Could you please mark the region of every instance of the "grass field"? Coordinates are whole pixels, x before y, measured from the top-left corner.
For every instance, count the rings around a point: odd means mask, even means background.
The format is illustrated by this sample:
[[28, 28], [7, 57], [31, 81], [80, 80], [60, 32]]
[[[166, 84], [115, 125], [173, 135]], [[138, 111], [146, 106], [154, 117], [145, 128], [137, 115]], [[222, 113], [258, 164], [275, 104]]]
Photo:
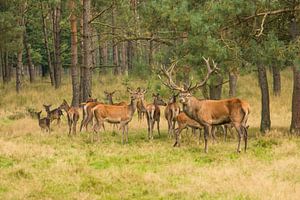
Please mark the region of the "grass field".
[[[272, 130], [264, 136], [259, 136], [260, 112], [260, 94], [255, 74], [239, 77], [238, 97], [248, 100], [251, 106], [251, 112], [249, 122], [249, 148], [247, 153], [236, 154], [237, 141], [232, 136], [229, 141], [224, 142], [220, 133], [217, 144], [209, 143], [209, 154], [204, 154], [203, 149], [203, 140], [199, 145], [193, 135], [183, 135], [181, 148], [172, 148], [173, 140], [168, 138], [166, 122], [162, 117], [161, 121], [162, 136], [158, 138], [156, 130], [154, 141], [147, 141], [146, 122], [138, 123], [136, 114], [129, 126], [129, 144], [122, 145], [120, 135], [112, 130], [111, 125], [106, 125], [108, 131], [101, 133], [101, 141], [91, 144], [88, 138], [88, 133], [84, 132], [73, 137], [68, 137], [65, 117], [60, 128], [54, 124], [50, 135], [41, 132], [36, 119], [32, 119], [27, 113], [28, 109], [42, 110], [42, 103], [48, 103], [58, 107], [64, 97], [70, 102], [71, 96], [71, 89], [70, 80], [65, 79], [62, 88], [57, 91], [51, 88], [47, 80], [40, 80], [34, 85], [24, 84], [22, 93], [18, 97], [14, 91], [14, 85], [1, 86], [0, 95], [0, 199], [237, 199], [300, 199], [300, 138], [295, 137], [288, 134], [291, 115], [291, 103], [292, 81], [291, 71], [287, 70], [283, 72], [282, 83], [282, 97], [271, 97], [271, 110]], [[160, 87], [159, 81], [148, 81], [125, 79], [118, 81], [112, 77], [108, 77], [99, 81], [94, 81], [93, 90], [94, 96], [102, 99], [104, 90], [119, 89], [116, 100], [128, 100], [128, 95], [124, 92], [127, 85], [134, 87], [141, 85], [152, 91], [160, 91], [165, 98], [169, 95], [167, 89]], [[225, 84], [224, 89], [224, 98], [229, 91]], [[150, 100], [150, 91], [146, 100]]]

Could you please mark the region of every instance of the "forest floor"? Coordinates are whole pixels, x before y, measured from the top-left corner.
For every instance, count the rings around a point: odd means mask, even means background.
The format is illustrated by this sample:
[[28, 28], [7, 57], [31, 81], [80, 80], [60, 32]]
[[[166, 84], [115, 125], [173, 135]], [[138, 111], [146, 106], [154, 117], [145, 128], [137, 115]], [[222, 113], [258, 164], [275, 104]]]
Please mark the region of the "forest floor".
[[[291, 111], [292, 75], [290, 70], [285, 70], [282, 76], [282, 96], [274, 97], [271, 91], [271, 110], [272, 130], [264, 136], [259, 135], [260, 113], [260, 94], [255, 74], [240, 77], [238, 84], [238, 97], [249, 101], [251, 108], [249, 123], [249, 147], [247, 153], [236, 154], [237, 140], [232, 136], [224, 143], [222, 133], [219, 133], [218, 142], [213, 145], [210, 139], [208, 154], [203, 153], [203, 139], [198, 145], [196, 138], [189, 132], [183, 132], [181, 148], [172, 148], [174, 140], [167, 137], [167, 125], [162, 112], [161, 123], [162, 136], [158, 136], [156, 130], [154, 140], [148, 142], [146, 122], [138, 123], [136, 114], [129, 126], [129, 144], [121, 145], [121, 135], [113, 129], [111, 125], [107, 124], [107, 130], [101, 133], [101, 140], [92, 144], [89, 139], [89, 133], [83, 132], [71, 137], [67, 137], [67, 125], [65, 115], [59, 128], [54, 122], [51, 134], [41, 132], [36, 119], [30, 117], [28, 110], [42, 110], [43, 103], [57, 107], [65, 97], [68, 102], [71, 98], [71, 89], [70, 80], [66, 78], [62, 87], [58, 91], [51, 88], [48, 80], [39, 80], [34, 84], [25, 83], [21, 94], [15, 95], [13, 82], [7, 86], [0, 85], [0, 199], [231, 199], [300, 199], [300, 138], [288, 134]], [[128, 95], [125, 91], [126, 86], [141, 86], [148, 87], [147, 101], [150, 102], [152, 91], [160, 91], [166, 100], [169, 95], [167, 90], [161, 87], [158, 80], [148, 81], [125, 79], [117, 81], [112, 76], [93, 83], [93, 95], [100, 100], [104, 98], [103, 91], [118, 88], [115, 101], [128, 100]], [[228, 86], [224, 85], [224, 99], [228, 94]]]

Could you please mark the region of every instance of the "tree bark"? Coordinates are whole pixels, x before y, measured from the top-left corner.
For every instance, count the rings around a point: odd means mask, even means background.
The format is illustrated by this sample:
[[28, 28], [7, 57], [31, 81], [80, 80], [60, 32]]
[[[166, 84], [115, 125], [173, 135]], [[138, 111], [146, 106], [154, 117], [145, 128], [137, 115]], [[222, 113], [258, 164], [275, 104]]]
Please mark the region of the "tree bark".
[[264, 133], [270, 130], [271, 124], [270, 116], [269, 97], [269, 90], [268, 86], [266, 70], [264, 66], [261, 64], [259, 64], [257, 65], [258, 69], [258, 76], [261, 93], [261, 121], [260, 130], [263, 134]]
[[223, 77], [221, 75], [217, 75], [216, 78], [216, 79], [215, 83], [210, 84], [209, 87], [209, 93], [210, 99], [217, 100], [221, 99], [222, 89], [223, 83], [222, 85], [223, 81]]
[[22, 48], [20, 47], [19, 51], [18, 49], [17, 58], [16, 74], [16, 92], [19, 93], [21, 89], [21, 76], [22, 60]]
[[71, 14], [70, 18], [71, 34], [71, 66], [72, 86], [72, 106], [78, 107], [79, 105], [79, 91], [78, 64], [78, 54], [77, 41], [78, 43], [77, 34], [77, 25], [76, 16], [74, 13], [75, 6], [75, 2], [74, 0], [70, 0], [70, 8]]
[[44, 43], [47, 55], [47, 62], [49, 70], [49, 74], [52, 87], [53, 86], [55, 85], [54, 74], [54, 72], [52, 62], [50, 50], [49, 48], [48, 35], [47, 29], [46, 16], [44, 16], [44, 9], [42, 1], [40, 2], [41, 6], [42, 20], [43, 35], [44, 37]]
[[54, 42], [53, 40], [54, 46], [54, 73], [55, 87], [56, 89], [60, 87], [61, 83], [61, 70], [62, 66], [61, 61], [61, 30], [60, 26], [61, 16], [61, 2], [60, 0], [54, 8], [53, 13], [53, 36]]
[[280, 96], [281, 92], [281, 81], [280, 68], [276, 66], [272, 66], [273, 78], [273, 92], [275, 96]]
[[132, 41], [128, 41], [127, 44], [127, 57], [128, 61], [127, 59], [128, 65], [128, 69], [129, 71], [132, 70], [133, 66], [133, 46]]
[[238, 77], [237, 76], [234, 72], [229, 72], [229, 97], [234, 97], [236, 96], [237, 80]]
[[117, 66], [114, 69], [114, 74], [116, 75], [120, 75], [121, 73], [121, 67], [119, 65], [119, 60], [118, 45], [116, 44], [115, 35], [116, 31], [115, 24], [116, 26], [115, 17], [117, 15], [116, 12], [116, 5], [115, 0], [113, 1], [113, 5], [114, 3], [112, 10], [111, 17], [112, 15], [112, 34], [113, 40], [112, 38], [113, 55], [113, 65]]
[[89, 26], [88, 21], [89, 23], [90, 9], [90, 0], [83, 0], [83, 68], [82, 87], [82, 97], [83, 101], [86, 101], [91, 94], [91, 78], [90, 73], [91, 65], [91, 57], [90, 52], [91, 54], [90, 47], [90, 33]]
[[27, 60], [28, 69], [29, 73], [30, 83], [33, 83], [35, 80], [35, 71], [34, 67], [32, 63], [31, 50], [30, 48], [27, 39], [28, 41], [26, 30], [26, 26], [23, 34], [23, 42], [26, 54]]
[[295, 66], [293, 68], [293, 86], [292, 105], [292, 118], [290, 127], [290, 131], [291, 133], [300, 134], [300, 71], [299, 67]]
[[3, 50], [5, 51], [1, 53], [3, 53], [2, 56], [3, 63], [2, 68], [3, 83], [6, 84], [9, 82], [10, 82], [11, 79], [10, 66], [8, 62], [8, 54], [7, 50]]
[[127, 49], [126, 45], [127, 46], [125, 42], [123, 42], [122, 45], [122, 73], [127, 76], [128, 76], [128, 70], [127, 55]]
[[[155, 41], [151, 40], [149, 42], [149, 60], [148, 61], [150, 69], [153, 70], [153, 56], [154, 46], [154, 42]], [[151, 33], [151, 37], [153, 37], [153, 33]]]

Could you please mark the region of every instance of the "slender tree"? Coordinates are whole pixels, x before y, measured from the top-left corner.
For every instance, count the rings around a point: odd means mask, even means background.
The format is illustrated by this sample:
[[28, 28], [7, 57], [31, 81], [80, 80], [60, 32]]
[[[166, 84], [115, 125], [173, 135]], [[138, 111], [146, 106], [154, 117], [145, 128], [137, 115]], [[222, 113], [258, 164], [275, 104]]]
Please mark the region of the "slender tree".
[[69, 4], [69, 8], [71, 13], [70, 19], [71, 33], [71, 66], [72, 86], [72, 106], [79, 106], [79, 87], [78, 68], [78, 54], [77, 41], [78, 43], [77, 34], [77, 20], [75, 12], [75, 0], [70, 0]]
[[44, 5], [42, 1], [40, 1], [41, 12], [42, 22], [42, 27], [44, 40], [44, 44], [46, 52], [48, 68], [49, 68], [49, 74], [52, 87], [53, 86], [55, 85], [54, 74], [53, 66], [52, 64], [51, 53], [49, 48], [48, 33], [47, 28], [46, 15], [44, 13]]
[[261, 118], [260, 131], [263, 133], [269, 131], [271, 126], [269, 100], [269, 90], [268, 86], [266, 70], [264, 66], [260, 63], [257, 65], [258, 69], [258, 76], [261, 93]]
[[90, 76], [91, 70], [91, 57], [90, 52], [91, 54], [90, 45], [90, 32], [89, 27], [90, 7], [90, 0], [83, 0], [83, 66], [82, 85], [82, 100], [86, 102], [87, 98], [91, 95], [91, 74]]

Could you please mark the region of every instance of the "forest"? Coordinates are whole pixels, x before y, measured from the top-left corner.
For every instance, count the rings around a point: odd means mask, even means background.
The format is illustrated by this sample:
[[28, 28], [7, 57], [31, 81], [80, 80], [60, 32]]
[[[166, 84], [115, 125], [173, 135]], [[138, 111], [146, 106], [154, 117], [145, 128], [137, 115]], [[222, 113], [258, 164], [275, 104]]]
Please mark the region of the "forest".
[[300, 22], [300, 0], [96, 0], [0, 0], [0, 180], [0, 198], [7, 199], [297, 199], [300, 195]]

